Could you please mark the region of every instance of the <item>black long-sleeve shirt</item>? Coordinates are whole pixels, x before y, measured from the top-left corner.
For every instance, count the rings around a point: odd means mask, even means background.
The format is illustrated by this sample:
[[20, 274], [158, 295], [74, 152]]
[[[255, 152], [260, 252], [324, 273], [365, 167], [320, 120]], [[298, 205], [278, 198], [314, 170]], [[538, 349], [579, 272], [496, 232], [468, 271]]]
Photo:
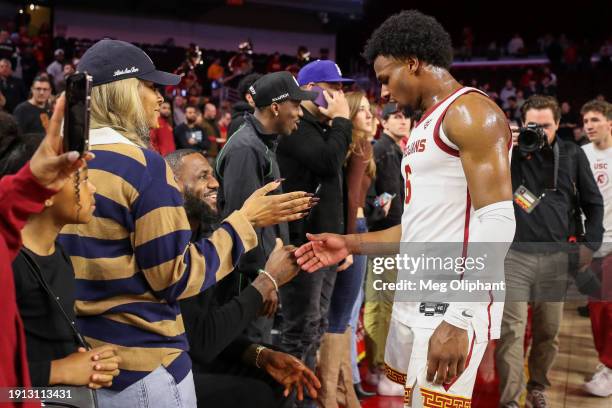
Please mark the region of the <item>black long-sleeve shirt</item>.
[[[177, 149], [183, 149], [188, 148], [195, 149], [199, 149], [207, 152], [211, 144], [206, 131], [201, 127], [196, 125], [190, 128], [185, 122], [175, 127], [174, 132], [175, 144]], [[196, 144], [190, 144], [188, 140], [195, 140]]]
[[256, 317], [258, 312], [261, 308], [263, 301], [261, 294], [252, 286], [247, 286], [240, 294], [224, 304], [219, 305], [215, 299], [214, 291], [217, 289], [213, 286], [197, 296], [180, 301], [181, 312], [190, 346], [189, 354], [192, 358], [194, 368], [202, 371], [218, 357], [233, 361], [239, 361], [244, 352], [253, 342], [239, 336]]
[[291, 134], [280, 139], [277, 150], [277, 156], [282, 177], [286, 179], [283, 185], [285, 191], [303, 191], [314, 193], [320, 183], [320, 187], [318, 194], [320, 200], [319, 204], [311, 210], [310, 215], [305, 219], [294, 221], [289, 224], [290, 242], [295, 245], [302, 245], [306, 240], [305, 234], [326, 232], [337, 233], [345, 233], [343, 198], [343, 174], [342, 170], [352, 138], [352, 123], [346, 118], [336, 118], [332, 120], [331, 126], [321, 123], [307, 110], [303, 108], [303, 116], [296, 131]]
[[548, 243], [547, 251], [562, 247], [558, 244], [566, 243], [571, 233], [571, 215], [576, 204], [576, 193], [577, 191], [579, 205], [585, 216], [585, 245], [595, 251], [601, 245], [603, 233], [603, 199], [594, 180], [587, 157], [581, 149], [573, 143], [556, 138], [559, 149], [559, 161], [557, 191], [545, 191], [546, 171], [542, 170], [546, 159], [539, 151], [522, 160], [517, 148], [513, 149], [512, 164], [512, 183], [514, 192], [522, 184], [537, 197], [546, 192], [538, 206], [529, 215], [515, 203], [516, 230], [514, 242], [519, 244], [512, 247], [527, 252], [537, 252], [546, 246], [539, 245], [529, 246], [522, 243]]
[[401, 149], [393, 139], [383, 132], [380, 139], [374, 145], [374, 158], [376, 165], [376, 177], [374, 182], [375, 186], [374, 189], [376, 196], [387, 193], [396, 195], [392, 202], [387, 216], [379, 220], [372, 220], [371, 231], [377, 231], [386, 229], [401, 223], [405, 191], [404, 183], [401, 168], [401, 163], [403, 156]]
[[[49, 386], [51, 361], [63, 358], [72, 353], [76, 352], [79, 346], [68, 323], [55, 302], [47, 293], [25, 261], [24, 255], [20, 253], [15, 259], [13, 266], [17, 303], [24, 325], [26, 336], [27, 354], [32, 386]], [[68, 316], [74, 321], [75, 281], [73, 268], [68, 258], [63, 252], [59, 244], [56, 244], [56, 250], [54, 254], [49, 256], [32, 256], [40, 268], [45, 281], [59, 300]]]

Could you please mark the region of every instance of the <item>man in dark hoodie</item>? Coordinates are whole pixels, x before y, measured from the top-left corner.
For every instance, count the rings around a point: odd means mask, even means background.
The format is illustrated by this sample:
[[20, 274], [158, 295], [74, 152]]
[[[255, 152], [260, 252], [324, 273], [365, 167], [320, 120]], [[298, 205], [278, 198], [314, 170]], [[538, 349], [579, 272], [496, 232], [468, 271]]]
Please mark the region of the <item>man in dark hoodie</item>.
[[228, 128], [227, 135], [228, 138], [237, 131], [244, 122], [244, 117], [245, 113], [253, 114], [255, 106], [252, 96], [249, 92], [249, 89], [262, 75], [258, 73], [253, 73], [244, 77], [240, 82], [237, 89], [238, 93], [243, 99], [232, 106], [231, 122]]

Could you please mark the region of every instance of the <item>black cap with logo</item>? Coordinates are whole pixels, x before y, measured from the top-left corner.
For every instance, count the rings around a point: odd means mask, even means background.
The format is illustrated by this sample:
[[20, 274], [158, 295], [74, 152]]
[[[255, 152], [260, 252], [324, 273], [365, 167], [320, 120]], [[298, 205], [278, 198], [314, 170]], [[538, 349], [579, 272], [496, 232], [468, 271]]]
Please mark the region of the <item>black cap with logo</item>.
[[80, 60], [76, 71], [82, 72], [86, 72], [93, 77], [93, 86], [96, 86], [129, 78], [136, 78], [162, 85], [175, 85], [180, 82], [181, 76], [157, 70], [149, 56], [141, 49], [130, 43], [118, 40], [104, 39], [97, 42], [86, 51]]
[[295, 79], [292, 74], [286, 71], [282, 71], [265, 75], [259, 79], [249, 88], [249, 92], [253, 98], [255, 105], [259, 108], [268, 106], [274, 103], [281, 103], [288, 100], [300, 101], [305, 100], [314, 100], [319, 94], [315, 92], [302, 90]]

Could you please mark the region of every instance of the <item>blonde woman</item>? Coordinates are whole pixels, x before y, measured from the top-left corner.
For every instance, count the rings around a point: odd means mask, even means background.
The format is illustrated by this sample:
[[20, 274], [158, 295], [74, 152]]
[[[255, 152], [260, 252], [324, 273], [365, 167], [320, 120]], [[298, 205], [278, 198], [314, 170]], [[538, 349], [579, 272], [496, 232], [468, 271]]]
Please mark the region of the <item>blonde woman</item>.
[[[323, 337], [320, 352], [320, 371], [322, 387], [320, 394], [320, 401], [324, 408], [337, 407], [339, 402], [349, 408], [360, 406], [353, 384], [350, 353], [351, 349], [351, 329], [349, 325], [353, 308], [356, 302], [363, 284], [366, 268], [366, 256], [354, 256], [353, 264], [338, 274], [331, 300], [327, 333]], [[352, 139], [345, 167], [345, 182], [347, 202], [347, 214], [346, 225], [348, 234], [368, 232], [363, 211], [367, 191], [375, 174], [375, 167], [371, 145], [369, 141], [373, 127], [373, 116], [370, 109], [370, 104], [363, 92], [349, 92], [346, 96], [350, 111], [349, 118], [353, 124]], [[343, 389], [342, 393], [337, 392], [338, 388]]]
[[90, 144], [96, 158], [90, 162], [89, 176], [96, 187], [96, 208], [90, 224], [68, 227], [63, 230], [62, 243], [71, 257], [77, 280], [75, 305], [80, 329], [92, 346], [113, 345], [121, 359], [120, 372], [109, 389], [100, 390], [98, 395], [100, 407], [190, 407], [196, 405], [188, 348], [178, 300], [197, 294], [229, 274], [243, 253], [258, 245], [254, 228], [297, 219], [310, 207], [310, 198], [305, 198], [305, 192], [269, 197], [264, 195], [280, 186], [278, 182], [271, 183], [254, 193], [239, 211], [232, 213], [208, 239], [189, 244], [191, 233], [180, 193], [171, 170], [160, 155], [145, 146], [150, 129], [157, 126], [162, 98], [154, 85], [176, 85], [179, 81], [179, 76], [156, 70], [150, 58], [140, 49], [129, 43], [113, 40], [102, 40], [91, 47], [82, 57], [77, 70], [93, 75]]

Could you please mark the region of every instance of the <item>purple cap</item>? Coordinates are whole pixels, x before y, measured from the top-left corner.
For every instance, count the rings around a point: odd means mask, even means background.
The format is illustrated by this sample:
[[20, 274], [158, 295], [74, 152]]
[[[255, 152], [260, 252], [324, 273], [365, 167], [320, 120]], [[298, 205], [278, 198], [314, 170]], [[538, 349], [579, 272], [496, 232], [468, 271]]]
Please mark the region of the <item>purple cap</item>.
[[354, 79], [343, 78], [340, 68], [334, 61], [328, 60], [315, 60], [302, 67], [298, 74], [297, 80], [299, 85], [303, 86], [309, 83], [325, 82], [330, 83], [338, 82], [347, 83], [354, 83]]

